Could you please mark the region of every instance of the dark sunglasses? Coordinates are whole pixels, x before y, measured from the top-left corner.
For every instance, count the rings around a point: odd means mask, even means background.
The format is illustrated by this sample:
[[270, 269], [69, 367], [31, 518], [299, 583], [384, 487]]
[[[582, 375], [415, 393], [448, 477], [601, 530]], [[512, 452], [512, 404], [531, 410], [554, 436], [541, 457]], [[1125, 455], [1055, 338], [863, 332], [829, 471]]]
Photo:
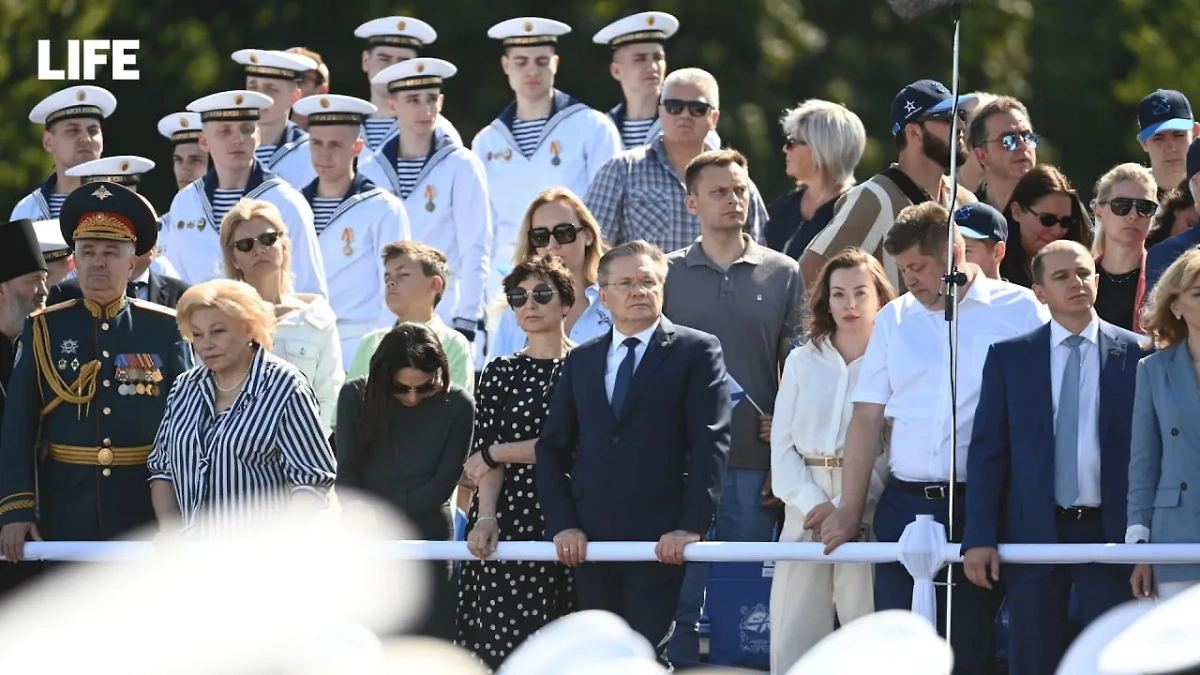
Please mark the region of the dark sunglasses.
[[1031, 149], [1037, 149], [1041, 137], [1035, 132], [1030, 131], [1020, 133], [1014, 132], [1003, 134], [998, 138], [987, 142], [999, 142], [1006, 151], [1012, 152], [1017, 150], [1022, 142]]
[[403, 396], [414, 392], [419, 395], [424, 395], [432, 393], [437, 390], [438, 384], [432, 381], [415, 387], [399, 384], [393, 382], [392, 386], [392, 390], [394, 394]]
[[1154, 215], [1158, 208], [1158, 204], [1154, 201], [1138, 198], [1118, 197], [1112, 199], [1107, 202], [1109, 208], [1116, 216], [1127, 216], [1135, 207], [1139, 216], [1146, 217]]
[[[919, 120], [920, 122], [937, 121], [950, 121], [952, 117], [952, 109], [945, 109], [947, 110], [924, 114]], [[958, 112], [958, 117], [961, 123], [967, 121], [967, 112], [960, 108]]]
[[515, 310], [526, 305], [531, 294], [536, 304], [544, 305], [548, 304], [554, 296], [554, 289], [549, 285], [544, 283], [536, 286], [530, 294], [526, 289], [518, 287], [507, 291], [506, 296], [508, 304]]
[[1053, 227], [1061, 223], [1061, 226], [1067, 229], [1074, 227], [1077, 221], [1074, 215], [1061, 216], [1045, 213], [1041, 214], [1029, 209], [1027, 210], [1038, 218], [1042, 226], [1047, 227]]
[[712, 109], [712, 105], [706, 102], [700, 101], [687, 101], [676, 99], [665, 99], [661, 104], [666, 112], [671, 115], [680, 115], [686, 107], [690, 115], [694, 117], [700, 117], [705, 115]]
[[233, 247], [239, 251], [245, 253], [249, 253], [254, 247], [256, 241], [268, 248], [274, 246], [281, 236], [279, 232], [273, 231], [267, 231], [255, 238], [248, 238], [237, 240], [233, 242]]
[[805, 140], [796, 137], [790, 134], [785, 136], [785, 147], [790, 150], [796, 146], [807, 146], [808, 144]]
[[528, 232], [528, 241], [533, 248], [542, 248], [548, 246], [552, 236], [561, 246], [576, 242], [578, 232], [582, 230], [582, 226], [569, 223], [560, 223], [549, 229], [543, 227], [531, 228]]

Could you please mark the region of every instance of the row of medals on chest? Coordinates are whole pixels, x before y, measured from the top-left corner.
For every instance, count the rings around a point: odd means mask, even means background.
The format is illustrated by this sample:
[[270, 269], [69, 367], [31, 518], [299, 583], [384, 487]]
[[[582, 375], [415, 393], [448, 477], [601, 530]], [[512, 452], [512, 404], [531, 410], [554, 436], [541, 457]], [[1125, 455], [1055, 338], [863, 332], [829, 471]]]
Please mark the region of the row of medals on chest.
[[[159, 392], [159, 384], [163, 378], [161, 371], [162, 363], [156, 354], [118, 354], [114, 360], [115, 369], [114, 376], [118, 383], [118, 394], [123, 396], [138, 395], [156, 396]], [[69, 362], [64, 358], [60, 358], [56, 364], [58, 370], [65, 371], [68, 367], [75, 372], [82, 366], [76, 356]], [[60, 350], [64, 355], [77, 355], [78, 344], [76, 340], [69, 339], [63, 341]]]

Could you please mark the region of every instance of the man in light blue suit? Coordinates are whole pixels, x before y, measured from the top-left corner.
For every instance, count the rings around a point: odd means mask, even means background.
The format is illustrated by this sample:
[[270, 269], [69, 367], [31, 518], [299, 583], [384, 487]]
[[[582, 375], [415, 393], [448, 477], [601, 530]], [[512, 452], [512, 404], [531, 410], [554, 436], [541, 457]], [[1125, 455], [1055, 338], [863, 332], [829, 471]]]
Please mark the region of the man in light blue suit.
[[[1124, 541], [1130, 441], [1137, 362], [1145, 355], [1140, 336], [1102, 321], [1093, 310], [1098, 285], [1095, 264], [1087, 249], [1075, 242], [1059, 241], [1046, 246], [1033, 260], [1034, 291], [1051, 312], [1051, 322], [1033, 332], [992, 345], [987, 357], [968, 457], [968, 497], [963, 546], [965, 574], [975, 584], [988, 589], [1000, 576], [998, 543], [1119, 543]], [[1004, 568], [1011, 623], [1009, 655], [1011, 672], [1027, 675], [1053, 675], [1069, 644], [1072, 631], [1066, 616], [1073, 585], [1086, 623], [1132, 597], [1128, 565], [1081, 564], [1077, 565], [1015, 565]]]

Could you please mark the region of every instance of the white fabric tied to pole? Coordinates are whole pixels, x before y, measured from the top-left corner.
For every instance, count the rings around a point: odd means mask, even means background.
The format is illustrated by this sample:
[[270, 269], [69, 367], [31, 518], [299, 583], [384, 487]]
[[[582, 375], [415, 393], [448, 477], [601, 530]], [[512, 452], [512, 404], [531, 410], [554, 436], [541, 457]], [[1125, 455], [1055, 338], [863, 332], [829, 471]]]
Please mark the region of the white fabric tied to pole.
[[936, 627], [937, 623], [936, 591], [933, 579], [945, 563], [944, 556], [947, 540], [945, 527], [928, 514], [919, 514], [915, 521], [907, 525], [899, 541], [900, 547], [899, 561], [913, 578], [912, 611], [928, 620]]

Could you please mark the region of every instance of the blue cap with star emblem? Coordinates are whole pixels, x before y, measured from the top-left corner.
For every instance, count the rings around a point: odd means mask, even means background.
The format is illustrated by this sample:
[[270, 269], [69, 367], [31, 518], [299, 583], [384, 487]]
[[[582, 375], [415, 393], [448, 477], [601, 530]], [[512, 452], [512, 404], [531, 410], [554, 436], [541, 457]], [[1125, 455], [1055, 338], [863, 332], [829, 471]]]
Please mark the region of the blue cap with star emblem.
[[982, 202], [977, 202], [964, 205], [956, 210], [954, 214], [954, 220], [963, 236], [970, 239], [981, 240], [990, 240], [998, 242], [1006, 242], [1008, 235], [1008, 224], [1005, 216], [989, 204]]
[[[891, 108], [892, 133], [897, 136], [906, 124], [934, 119], [948, 120], [952, 110], [954, 101], [951, 92], [940, 82], [929, 79], [923, 79], [908, 85], [901, 90], [893, 100]], [[978, 103], [978, 97], [973, 94], [959, 96], [959, 111], [964, 114], [974, 109]]]
[[1193, 129], [1195, 122], [1191, 106], [1187, 98], [1180, 91], [1159, 89], [1143, 98], [1138, 108], [1139, 140], [1144, 141], [1156, 134], [1165, 131], [1187, 131]]

